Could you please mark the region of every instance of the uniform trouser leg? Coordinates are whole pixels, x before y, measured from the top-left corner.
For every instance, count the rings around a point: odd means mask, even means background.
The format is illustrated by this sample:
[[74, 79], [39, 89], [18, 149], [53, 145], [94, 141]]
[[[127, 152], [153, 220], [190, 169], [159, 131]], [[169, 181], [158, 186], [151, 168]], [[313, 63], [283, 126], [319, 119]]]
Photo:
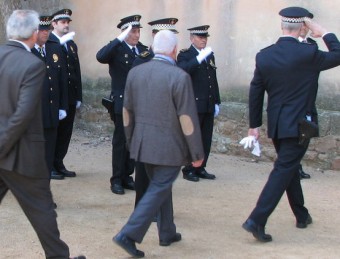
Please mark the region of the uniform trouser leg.
[[55, 154], [56, 143], [57, 137], [57, 128], [44, 128], [45, 146], [46, 157], [46, 161], [49, 172], [50, 173], [53, 169], [53, 165]]
[[172, 198], [172, 186], [178, 175], [180, 168], [179, 166], [161, 166], [145, 164], [146, 171], [150, 179], [150, 183], [146, 192], [140, 201], [126, 224], [122, 229], [121, 232], [136, 242], [141, 243], [153, 219], [154, 215], [160, 211], [161, 217], [158, 225], [160, 226], [159, 233], [159, 238], [163, 240], [168, 240], [174, 236], [176, 232], [176, 227], [173, 221]]
[[144, 163], [140, 162], [136, 162], [135, 165], [135, 189], [136, 193], [135, 204], [135, 208], [141, 199], [145, 193], [149, 185], [149, 179], [145, 169]]
[[63, 161], [67, 153], [72, 135], [73, 128], [76, 110], [76, 106], [74, 105], [69, 105], [69, 109], [67, 111], [67, 115], [65, 119], [59, 121], [57, 136], [55, 153], [54, 166], [56, 170], [63, 169], [65, 168]]
[[198, 116], [200, 124], [202, 140], [205, 157], [203, 162], [201, 166], [203, 168], [205, 168], [208, 160], [211, 148], [214, 120], [214, 113], [199, 113]]
[[69, 248], [60, 238], [60, 234], [58, 228], [56, 219], [57, 215], [54, 209], [50, 187], [49, 178], [43, 179], [30, 178], [17, 174], [17, 173], [5, 171], [0, 169], [0, 199], [2, 199], [4, 195], [4, 190], [9, 189], [18, 201], [20, 205], [35, 231], [45, 252], [46, 258], [51, 259], [69, 259]]
[[121, 114], [115, 114], [115, 127], [113, 135], [112, 144], [112, 176], [110, 180], [112, 186], [115, 183], [122, 184], [122, 182], [128, 182], [131, 174], [133, 174], [134, 170], [134, 160], [130, 159], [130, 154], [126, 147], [126, 140], [125, 136], [123, 123], [123, 119]]
[[303, 194], [300, 181], [297, 177], [298, 175], [298, 168], [307, 148], [298, 144], [298, 138], [288, 138], [284, 139], [277, 139], [273, 140], [277, 153], [277, 159], [274, 164], [274, 167], [260, 195], [255, 208], [252, 212], [249, 217], [258, 224], [264, 227], [269, 217], [277, 205], [285, 191], [286, 191], [292, 210], [296, 217], [300, 217], [306, 219], [308, 215], [308, 211], [304, 206]]

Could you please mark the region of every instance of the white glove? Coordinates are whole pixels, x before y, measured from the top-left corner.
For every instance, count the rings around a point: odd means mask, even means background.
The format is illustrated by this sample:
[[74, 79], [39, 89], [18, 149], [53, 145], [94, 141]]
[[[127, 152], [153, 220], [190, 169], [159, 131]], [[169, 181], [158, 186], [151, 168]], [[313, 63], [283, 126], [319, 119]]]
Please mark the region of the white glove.
[[259, 157], [261, 154], [260, 145], [258, 141], [259, 140], [255, 140], [254, 145], [254, 147], [251, 153], [254, 155]]
[[244, 146], [244, 149], [251, 148], [256, 139], [255, 138], [254, 136], [249, 136], [244, 138], [243, 138], [239, 143]]
[[254, 136], [249, 136], [244, 138], [239, 142], [239, 143], [244, 146], [244, 149], [248, 149], [247, 148], [251, 149], [253, 146], [252, 153], [253, 155], [260, 156], [261, 152], [260, 147], [260, 145], [258, 141]]
[[219, 109], [220, 111], [219, 106], [218, 104], [215, 104], [215, 108], [214, 117], [217, 117], [219, 113]]
[[67, 42], [71, 40], [73, 40], [73, 38], [75, 34], [75, 32], [70, 32], [64, 35], [60, 38], [60, 45], [63, 45]]
[[200, 52], [197, 56], [196, 58], [199, 64], [201, 64], [202, 61], [208, 56], [212, 53], [212, 51], [211, 47], [207, 47], [202, 50]]
[[77, 101], [76, 104], [76, 109], [79, 109], [80, 107], [82, 102], [81, 101]]
[[64, 110], [59, 110], [59, 120], [63, 120], [67, 115], [66, 111]]
[[123, 42], [124, 39], [125, 41], [125, 39], [130, 31], [131, 31], [132, 27], [131, 23], [117, 38], [119, 41]]

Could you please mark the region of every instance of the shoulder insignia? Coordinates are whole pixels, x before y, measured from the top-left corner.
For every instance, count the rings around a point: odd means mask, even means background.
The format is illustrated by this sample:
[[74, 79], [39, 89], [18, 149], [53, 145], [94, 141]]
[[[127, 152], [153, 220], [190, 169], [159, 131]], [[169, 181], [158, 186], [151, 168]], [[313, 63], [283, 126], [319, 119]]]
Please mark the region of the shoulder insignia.
[[142, 51], [144, 52], [140, 53], [140, 57], [143, 58], [144, 58], [148, 57], [151, 53], [148, 51]]
[[182, 52], [186, 52], [190, 49], [187, 48], [185, 49], [180, 50], [180, 52], [184, 53]]

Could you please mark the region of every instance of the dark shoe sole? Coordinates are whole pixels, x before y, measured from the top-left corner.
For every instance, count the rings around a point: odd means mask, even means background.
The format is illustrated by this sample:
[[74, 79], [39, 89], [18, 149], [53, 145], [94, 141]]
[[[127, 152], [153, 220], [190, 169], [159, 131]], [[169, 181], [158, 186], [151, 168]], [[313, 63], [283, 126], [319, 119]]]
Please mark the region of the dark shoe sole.
[[145, 256], [144, 252], [137, 249], [136, 248], [136, 253], [132, 252], [129, 248], [127, 248], [123, 242], [116, 237], [118, 236], [116, 236], [112, 239], [113, 241], [113, 242], [123, 249], [125, 251], [131, 256], [134, 258], [143, 258]]
[[183, 178], [186, 180], [194, 182], [198, 182], [199, 181], [199, 177], [193, 177], [185, 175], [183, 175]]
[[307, 228], [307, 226], [313, 222], [311, 217], [309, 214], [306, 220], [306, 222], [298, 222], [296, 223], [296, 227], [302, 229]]

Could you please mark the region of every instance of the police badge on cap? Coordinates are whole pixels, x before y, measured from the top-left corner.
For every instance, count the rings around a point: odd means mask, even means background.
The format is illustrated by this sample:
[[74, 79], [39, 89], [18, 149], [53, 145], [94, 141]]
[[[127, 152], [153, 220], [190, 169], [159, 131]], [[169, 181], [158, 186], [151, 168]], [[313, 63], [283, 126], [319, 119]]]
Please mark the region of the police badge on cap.
[[39, 26], [39, 30], [50, 30], [51, 28], [51, 21], [52, 17], [50, 16], [43, 15], [38, 18], [40, 19]]
[[211, 35], [208, 34], [208, 30], [210, 26], [208, 25], [202, 25], [204, 26], [199, 26], [188, 29], [191, 32], [189, 33], [195, 35], [199, 36], [208, 37]]
[[175, 33], [179, 33], [178, 32], [175, 27], [176, 22], [177, 24], [178, 19], [176, 18], [163, 18], [165, 19], [161, 19], [149, 22], [148, 24], [151, 25], [152, 29], [153, 32], [155, 33], [161, 30], [169, 30]]
[[133, 28], [142, 28], [140, 23], [141, 15], [133, 15], [121, 19], [119, 25], [118, 23], [117, 28], [121, 29], [122, 30], [126, 29], [129, 25], [132, 25]]
[[56, 20], [66, 19], [70, 21], [72, 21], [71, 19], [72, 11], [69, 9], [63, 9], [58, 11], [52, 15], [52, 21], [58, 21]]

